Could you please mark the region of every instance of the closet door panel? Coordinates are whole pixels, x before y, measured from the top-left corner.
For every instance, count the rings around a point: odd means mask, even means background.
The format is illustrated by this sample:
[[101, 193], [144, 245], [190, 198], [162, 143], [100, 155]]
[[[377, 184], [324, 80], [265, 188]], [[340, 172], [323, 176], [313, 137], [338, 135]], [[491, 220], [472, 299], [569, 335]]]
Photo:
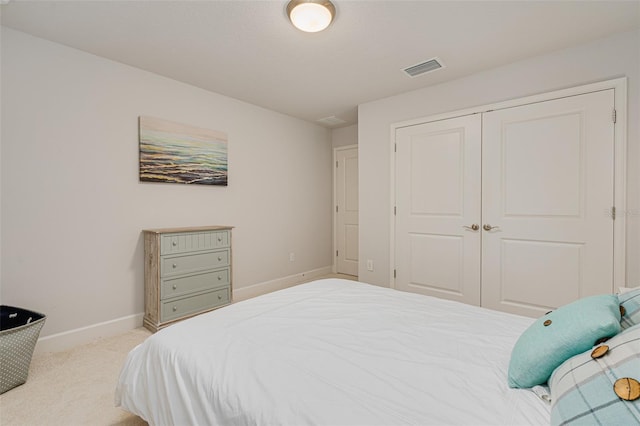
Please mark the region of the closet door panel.
[[582, 115], [578, 112], [575, 111], [551, 117], [539, 117], [518, 122], [505, 123], [502, 130], [504, 145], [499, 148], [503, 166], [504, 200], [504, 215], [510, 217], [524, 216], [533, 217], [576, 217], [581, 214], [582, 204], [580, 197], [583, 193], [580, 188], [583, 158], [583, 140], [581, 136], [582, 127], [581, 123]]
[[614, 126], [611, 117], [614, 103], [613, 90], [592, 93], [490, 112], [483, 114], [483, 146], [482, 223], [494, 228], [482, 231], [482, 305], [489, 308], [532, 316], [537, 316], [580, 297], [613, 292], [613, 221], [608, 213], [613, 205]]
[[469, 228], [474, 224], [479, 225], [480, 215], [480, 130], [481, 120], [478, 114], [398, 129], [396, 133], [396, 214], [395, 218], [396, 240], [396, 278], [395, 285], [396, 289], [440, 297], [477, 305], [480, 303], [480, 231]]
[[[578, 243], [561, 243], [549, 241], [523, 240], [502, 238], [500, 252], [500, 262], [502, 266], [500, 282], [510, 284], [503, 287], [502, 300], [523, 303], [529, 306], [544, 307], [546, 312], [554, 307], [549, 304], [563, 305], [580, 297], [581, 272], [583, 268], [584, 250], [584, 244]], [[486, 281], [487, 290], [491, 289], [491, 283]]]

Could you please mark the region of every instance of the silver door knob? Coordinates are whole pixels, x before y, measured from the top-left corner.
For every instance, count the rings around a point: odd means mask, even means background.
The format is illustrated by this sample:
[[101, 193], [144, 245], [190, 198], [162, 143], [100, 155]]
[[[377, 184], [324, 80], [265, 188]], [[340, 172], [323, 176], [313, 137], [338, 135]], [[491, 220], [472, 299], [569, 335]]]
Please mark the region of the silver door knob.
[[479, 225], [477, 224], [473, 224], [470, 226], [463, 226], [463, 228], [468, 229], [475, 231], [478, 231], [479, 229]]
[[484, 223], [483, 228], [486, 231], [490, 231], [494, 229], [499, 229], [499, 226], [492, 226], [489, 224], [485, 224]]

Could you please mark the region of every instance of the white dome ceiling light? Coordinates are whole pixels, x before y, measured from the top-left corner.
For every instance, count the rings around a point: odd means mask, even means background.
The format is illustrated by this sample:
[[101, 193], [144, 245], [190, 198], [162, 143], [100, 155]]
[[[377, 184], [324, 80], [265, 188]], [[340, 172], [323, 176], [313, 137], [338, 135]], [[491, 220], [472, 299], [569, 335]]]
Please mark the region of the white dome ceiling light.
[[294, 26], [304, 32], [318, 32], [327, 28], [334, 19], [336, 10], [334, 5], [328, 0], [290, 0], [286, 8], [288, 16]]

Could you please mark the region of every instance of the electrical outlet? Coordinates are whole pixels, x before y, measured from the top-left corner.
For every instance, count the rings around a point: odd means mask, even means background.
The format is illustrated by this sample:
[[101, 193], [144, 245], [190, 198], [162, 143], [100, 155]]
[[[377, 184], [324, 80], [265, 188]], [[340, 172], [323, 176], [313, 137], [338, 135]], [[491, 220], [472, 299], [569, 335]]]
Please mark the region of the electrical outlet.
[[290, 262], [294, 262], [295, 260], [295, 254], [296, 253], [293, 252], [289, 253], [289, 258]]
[[374, 269], [373, 264], [373, 260], [369, 259], [367, 259], [366, 266], [368, 271], [373, 271]]

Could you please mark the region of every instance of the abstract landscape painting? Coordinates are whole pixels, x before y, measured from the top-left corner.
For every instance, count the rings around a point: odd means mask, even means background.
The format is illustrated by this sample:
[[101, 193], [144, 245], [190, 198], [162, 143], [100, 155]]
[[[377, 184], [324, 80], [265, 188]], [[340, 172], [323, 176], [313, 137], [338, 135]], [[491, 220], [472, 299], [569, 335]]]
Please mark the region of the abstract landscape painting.
[[227, 137], [225, 133], [181, 124], [156, 118], [140, 116], [139, 121], [140, 173], [140, 181], [194, 184], [219, 185], [227, 186]]

